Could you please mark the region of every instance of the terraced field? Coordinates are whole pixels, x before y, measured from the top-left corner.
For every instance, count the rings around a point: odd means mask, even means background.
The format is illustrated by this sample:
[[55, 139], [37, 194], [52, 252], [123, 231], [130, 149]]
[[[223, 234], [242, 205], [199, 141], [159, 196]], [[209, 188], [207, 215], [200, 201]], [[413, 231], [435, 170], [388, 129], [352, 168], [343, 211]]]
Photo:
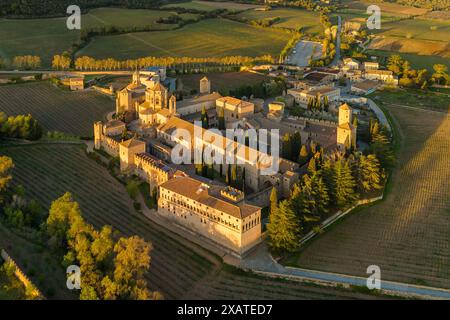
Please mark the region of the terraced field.
[[55, 130], [78, 136], [93, 136], [93, 122], [97, 120], [102, 120], [107, 112], [114, 111], [114, 102], [109, 98], [94, 91], [72, 92], [55, 87], [48, 82], [39, 82], [35, 83], [0, 86], [0, 110], [9, 115], [26, 114], [31, 113], [45, 129], [53, 131]]
[[299, 266], [307, 268], [361, 276], [365, 276], [366, 267], [374, 264], [380, 266], [382, 279], [440, 287], [450, 288], [450, 163], [448, 159], [450, 147], [450, 118], [444, 113], [437, 113], [424, 110], [414, 110], [398, 106], [388, 106], [389, 111], [399, 127], [402, 141], [398, 155], [398, 165], [393, 174], [390, 192], [385, 200], [375, 205], [357, 211], [313, 241], [302, 250], [296, 262]]
[[240, 55], [245, 56], [258, 56], [266, 54], [278, 55], [291, 36], [286, 32], [272, 28], [264, 30], [241, 23], [223, 19], [207, 19], [196, 23], [187, 25], [180, 29], [168, 31], [142, 32], [111, 36], [95, 37], [90, 44], [78, 52], [77, 56], [86, 55], [101, 58], [112, 57], [118, 59], [129, 59], [147, 56], [179, 56], [202, 57]]
[[26, 187], [28, 196], [36, 198], [47, 206], [55, 199], [67, 191], [72, 192], [75, 198], [80, 204], [83, 214], [87, 221], [98, 227], [107, 224], [111, 225], [122, 234], [129, 235], [136, 234], [152, 242], [154, 246], [151, 269], [148, 278], [151, 288], [161, 291], [167, 299], [187, 298], [217, 298], [256, 299], [278, 298], [289, 299], [300, 298], [304, 299], [319, 298], [328, 299], [373, 298], [373, 296], [359, 293], [354, 290], [313, 286], [309, 284], [293, 282], [289, 283], [267, 278], [261, 278], [224, 268], [218, 259], [197, 246], [189, 243], [175, 235], [168, 233], [147, 219], [133, 211], [130, 200], [123, 187], [105, 169], [86, 157], [82, 146], [66, 145], [32, 145], [30, 146], [17, 146], [2, 148], [2, 153], [12, 157], [16, 166], [13, 172], [14, 182], [22, 184]]

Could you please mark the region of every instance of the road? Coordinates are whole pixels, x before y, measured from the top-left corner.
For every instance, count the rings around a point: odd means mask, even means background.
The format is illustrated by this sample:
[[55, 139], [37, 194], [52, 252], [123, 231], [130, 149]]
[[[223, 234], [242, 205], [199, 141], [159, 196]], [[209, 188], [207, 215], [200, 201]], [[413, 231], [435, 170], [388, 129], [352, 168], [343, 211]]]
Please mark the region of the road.
[[330, 66], [337, 66], [340, 59], [340, 47], [341, 41], [340, 37], [341, 29], [341, 16], [338, 16], [338, 27], [336, 39], [336, 51], [335, 56]]
[[[325, 282], [335, 284], [339, 284], [367, 287], [367, 278], [321, 271], [299, 268], [285, 267], [276, 262], [269, 254], [266, 244], [263, 243], [240, 262], [240, 267], [246, 269], [250, 269], [254, 272], [274, 277], [284, 277], [299, 280], [317, 282]], [[404, 296], [411, 296], [424, 298], [443, 299], [450, 299], [450, 290], [432, 287], [422, 286], [383, 280], [383, 273], [381, 269], [381, 290]]]

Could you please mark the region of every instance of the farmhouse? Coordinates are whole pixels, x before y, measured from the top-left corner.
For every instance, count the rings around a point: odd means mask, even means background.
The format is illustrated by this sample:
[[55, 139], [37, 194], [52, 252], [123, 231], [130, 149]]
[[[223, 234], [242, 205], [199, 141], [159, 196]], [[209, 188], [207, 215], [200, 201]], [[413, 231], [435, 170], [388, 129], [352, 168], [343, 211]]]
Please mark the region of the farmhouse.
[[61, 83], [66, 86], [67, 86], [73, 91], [84, 90], [84, 76], [75, 76], [71, 75], [73, 76], [66, 76], [61, 78]]
[[366, 79], [373, 80], [377, 80], [396, 85], [398, 84], [398, 78], [394, 75], [392, 71], [388, 70], [367, 70], [364, 75]]

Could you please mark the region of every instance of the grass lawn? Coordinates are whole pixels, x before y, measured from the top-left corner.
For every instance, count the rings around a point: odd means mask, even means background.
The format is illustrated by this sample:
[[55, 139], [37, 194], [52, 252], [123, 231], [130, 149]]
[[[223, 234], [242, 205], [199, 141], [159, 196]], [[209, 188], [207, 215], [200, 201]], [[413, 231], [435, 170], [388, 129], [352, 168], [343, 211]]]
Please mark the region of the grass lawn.
[[380, 91], [379, 90], [369, 95], [375, 102], [387, 107], [391, 106], [400, 105], [444, 112], [450, 112], [450, 97], [447, 93], [424, 91], [416, 89], [385, 89]]
[[[450, 253], [448, 244], [450, 239], [450, 201], [450, 168], [448, 160], [448, 151], [450, 147], [450, 119], [444, 114], [432, 113], [425, 110], [414, 110], [387, 103], [383, 107], [388, 110], [395, 122], [401, 136], [401, 143], [397, 153], [398, 163], [393, 172], [391, 190], [384, 200], [363, 208], [348, 216], [340, 223], [327, 230], [300, 250], [296, 263], [300, 267], [366, 277], [366, 270], [369, 265], [380, 266], [383, 279], [388, 280], [439, 287], [450, 288]], [[423, 106], [430, 108], [435, 102], [428, 100], [428, 106]], [[402, 105], [410, 102], [402, 101]]]
[[60, 131], [72, 135], [88, 137], [93, 136], [93, 122], [99, 120], [103, 120], [105, 115], [109, 112], [114, 110], [114, 101], [107, 97], [97, 92], [89, 90], [78, 92], [73, 92], [56, 87], [46, 81], [23, 84], [19, 84], [0, 86], [0, 111], [4, 112], [8, 115], [27, 114], [29, 113], [34, 116], [45, 129], [51, 131]]
[[252, 20], [261, 20], [271, 18], [279, 17], [281, 20], [272, 25], [274, 27], [278, 27], [298, 30], [301, 27], [304, 33], [317, 34], [322, 32], [322, 28], [319, 22], [319, 13], [305, 10], [284, 8], [274, 9], [267, 11], [259, 11], [251, 10], [240, 13], [236, 16]]
[[89, 45], [78, 52], [78, 56], [85, 55], [101, 58], [112, 57], [118, 59], [136, 58], [146, 56], [180, 56], [203, 57], [237, 55], [257, 56], [267, 54], [278, 55], [281, 50], [290, 38], [289, 34], [280, 30], [272, 29], [262, 29], [229, 20], [219, 19], [207, 19], [194, 24], [187, 25], [180, 29], [168, 31], [144, 32], [112, 36], [96, 37]]

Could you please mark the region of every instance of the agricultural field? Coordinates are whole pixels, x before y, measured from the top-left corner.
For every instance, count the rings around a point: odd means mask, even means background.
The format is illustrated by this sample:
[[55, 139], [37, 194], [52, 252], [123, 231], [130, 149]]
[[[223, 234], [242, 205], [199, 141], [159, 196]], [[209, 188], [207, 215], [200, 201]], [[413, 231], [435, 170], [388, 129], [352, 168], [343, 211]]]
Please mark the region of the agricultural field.
[[375, 4], [380, 8], [382, 15], [388, 14], [388, 16], [405, 17], [422, 15], [426, 14], [428, 10], [426, 9], [409, 6], [405, 6], [398, 4], [394, 3], [382, 2], [378, 2], [374, 3], [373, 1], [367, 0], [362, 0], [358, 1], [350, 0], [351, 1], [343, 0], [346, 9], [354, 10], [354, 12], [366, 12], [368, 6]]
[[370, 49], [375, 49], [392, 51], [396, 51], [404, 53], [417, 53], [421, 55], [432, 55], [446, 58], [450, 58], [450, 42], [448, 34], [450, 33], [450, 23], [436, 20], [420, 19], [409, 19], [383, 24], [381, 32], [376, 33], [376, 38], [370, 45]]
[[297, 30], [301, 28], [303, 32], [313, 34], [318, 34], [322, 32], [322, 28], [319, 22], [319, 13], [305, 10], [284, 8], [274, 9], [266, 11], [259, 11], [251, 10], [243, 12], [238, 14], [237, 17], [247, 19], [251, 21], [256, 20], [271, 19], [279, 16], [280, 20], [272, 25], [272, 27], [277, 27], [282, 28], [293, 29]]
[[[176, 27], [176, 24], [163, 24], [157, 23], [158, 18], [165, 18], [178, 13], [171, 11], [157, 10], [135, 9], [109, 8], [99, 8], [90, 10], [87, 14], [82, 16], [83, 27], [93, 28], [95, 27], [106, 26], [129, 27], [138, 26], [136, 27], [149, 26], [161, 30], [168, 30]], [[187, 13], [178, 15], [183, 19], [194, 19], [200, 16], [196, 14]]]
[[165, 8], [179, 8], [192, 9], [202, 11], [207, 11], [207, 12], [219, 9], [225, 9], [229, 11], [238, 11], [252, 9], [257, 8], [262, 6], [249, 4], [221, 1], [213, 2], [215, 1], [197, 1], [195, 0], [193, 1], [169, 4], [162, 7]]
[[430, 110], [438, 111], [446, 113], [450, 113], [450, 94], [443, 92], [430, 92], [432, 91], [425, 92], [421, 90], [413, 89], [398, 89], [394, 90], [388, 89], [374, 92], [369, 97], [382, 106], [405, 106]]
[[[244, 71], [242, 72], [212, 73], [206, 75], [211, 82], [211, 90], [214, 91], [226, 92], [227, 91], [245, 85], [253, 85], [259, 83], [268, 78], [263, 75]], [[187, 75], [181, 75], [177, 76], [178, 83], [182, 85], [182, 90], [186, 92], [191, 92], [191, 90], [199, 90], [199, 80], [205, 76], [202, 74], [189, 74]]]
[[[80, 37], [80, 31], [76, 30], [68, 30], [66, 26], [66, 18], [47, 18], [43, 19], [0, 19], [0, 57], [10, 59], [18, 55], [37, 55], [41, 57], [43, 66], [50, 66], [52, 58], [55, 54], [60, 54], [64, 51], [70, 49], [71, 45], [79, 41]], [[148, 26], [164, 30], [175, 28], [177, 24], [157, 24], [156, 21], [159, 17], [167, 17], [176, 13], [169, 11], [147, 10], [138, 10], [114, 8], [99, 8], [91, 10], [81, 18], [82, 28], [90, 27], [88, 28], [107, 26], [112, 25], [122, 27], [139, 27]], [[179, 14], [184, 19], [198, 18], [198, 15], [192, 14]]]
[[[409, 53], [422, 55], [427, 56], [439, 56], [445, 58], [450, 58], [450, 43], [441, 41], [434, 41], [417, 39], [413, 39], [390, 37], [382, 38], [384, 37], [377, 37], [370, 43], [369, 47], [370, 49], [377, 50], [390, 51], [394, 53]], [[434, 57], [426, 57], [431, 59]]]
[[[36, 243], [32, 240], [27, 239], [29, 236], [26, 231], [19, 233], [9, 229], [0, 222], [0, 247], [6, 249], [8, 253], [20, 266], [25, 273], [39, 289], [46, 298], [51, 299], [57, 299], [61, 300], [74, 299], [75, 297], [71, 291], [67, 290], [66, 283], [66, 276], [65, 271], [61, 266], [61, 261], [53, 253], [48, 251], [48, 248]], [[0, 291], [0, 300], [2, 299]]]
[[409, 19], [385, 24], [382, 27], [383, 31], [379, 35], [385, 37], [391, 37], [411, 39], [437, 41], [450, 42], [450, 22], [420, 19]]
[[266, 54], [278, 55], [290, 38], [289, 33], [275, 29], [261, 29], [225, 19], [207, 19], [194, 24], [187, 25], [180, 29], [169, 31], [157, 31], [98, 37], [94, 38], [90, 44], [78, 52], [78, 56], [85, 55], [101, 58], [112, 57], [118, 59], [130, 59], [145, 56], [179, 56], [202, 57], [235, 55], [258, 56]]
[[442, 64], [450, 66], [450, 58], [445, 58], [438, 56], [429, 56], [421, 55], [410, 53], [402, 53], [389, 51], [377, 50], [367, 50], [366, 53], [371, 56], [376, 56], [380, 57], [380, 61], [387, 61], [386, 59], [390, 57], [390, 56], [394, 54], [399, 55], [404, 59], [409, 61], [414, 69], [421, 69], [426, 68], [429, 72], [433, 73], [433, 64]]
[[382, 279], [422, 285], [450, 288], [450, 163], [447, 158], [450, 148], [450, 119], [447, 115], [423, 110], [414, 110], [394, 105], [385, 105], [398, 128], [399, 138], [398, 163], [393, 173], [386, 198], [382, 201], [367, 207], [358, 209], [301, 249], [300, 254], [290, 263], [306, 268], [366, 277], [366, 270], [369, 265], [379, 265]]
[[114, 110], [114, 102], [110, 98], [91, 90], [79, 92], [74, 92], [56, 87], [48, 82], [34, 82], [36, 83], [10, 85], [0, 86], [0, 111], [4, 111], [7, 115], [28, 114], [32, 114], [46, 130], [63, 132], [67, 134], [86, 137], [93, 136], [93, 122], [97, 120], [103, 120], [107, 113]]
[[[323, 287], [297, 282], [287, 282], [246, 274], [223, 265], [218, 258], [195, 245], [161, 228], [133, 210], [132, 203], [123, 186], [112, 177], [107, 170], [86, 156], [82, 147], [74, 145], [38, 145], [2, 147], [2, 153], [12, 157], [15, 164], [13, 183], [25, 185], [27, 197], [36, 199], [48, 207], [52, 201], [67, 191], [72, 192], [75, 199], [79, 202], [83, 215], [87, 221], [97, 227], [107, 224], [111, 225], [123, 235], [138, 235], [152, 242], [153, 246], [151, 267], [148, 278], [151, 289], [161, 291], [166, 299], [189, 298], [193, 299], [208, 298], [265, 299], [269, 298], [298, 299], [310, 299], [314, 298], [331, 299], [377, 298], [378, 297], [358, 292], [358, 290]], [[19, 246], [25, 250], [27, 246]]]
[[55, 18], [53, 19], [0, 19], [0, 57], [11, 60], [14, 56], [21, 55], [37, 55], [41, 57], [43, 66], [50, 66], [53, 55], [62, 53], [64, 50], [68, 50], [72, 44], [78, 41], [79, 37], [79, 31], [69, 31], [66, 26], [66, 18]]

